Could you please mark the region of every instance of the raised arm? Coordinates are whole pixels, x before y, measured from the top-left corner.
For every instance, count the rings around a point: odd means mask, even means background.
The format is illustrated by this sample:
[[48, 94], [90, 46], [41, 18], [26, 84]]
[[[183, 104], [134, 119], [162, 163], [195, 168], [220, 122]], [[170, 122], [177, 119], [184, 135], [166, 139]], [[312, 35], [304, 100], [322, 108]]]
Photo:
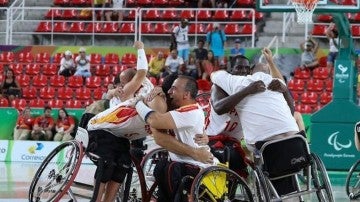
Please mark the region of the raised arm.
[[273, 78], [277, 78], [284, 81], [284, 79], [281, 73], [277, 67], [273, 60], [273, 56], [271, 50], [265, 47], [262, 51], [263, 56], [264, 55], [267, 62], [269, 66], [270, 72]]

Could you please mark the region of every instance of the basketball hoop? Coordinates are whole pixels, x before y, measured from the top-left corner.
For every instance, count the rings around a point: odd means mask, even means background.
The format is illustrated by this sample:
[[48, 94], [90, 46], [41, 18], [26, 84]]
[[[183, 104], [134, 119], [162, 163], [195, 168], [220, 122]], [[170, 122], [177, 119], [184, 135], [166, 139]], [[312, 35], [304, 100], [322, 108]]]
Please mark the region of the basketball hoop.
[[312, 23], [312, 16], [315, 9], [319, 0], [291, 0], [292, 4], [294, 7], [297, 13], [297, 22], [300, 24], [305, 24]]

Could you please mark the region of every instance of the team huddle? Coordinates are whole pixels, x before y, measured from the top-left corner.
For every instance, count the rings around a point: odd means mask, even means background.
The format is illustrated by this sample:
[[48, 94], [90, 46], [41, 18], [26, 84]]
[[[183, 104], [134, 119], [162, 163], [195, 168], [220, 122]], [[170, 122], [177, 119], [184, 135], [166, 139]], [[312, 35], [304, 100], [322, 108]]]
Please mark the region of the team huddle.
[[[234, 60], [231, 71], [219, 70], [212, 73], [211, 78], [212, 83], [210, 105], [205, 117], [202, 107], [197, 103], [196, 98], [198, 91], [197, 82], [191, 77], [179, 75], [170, 75], [165, 78], [162, 87], [154, 87], [146, 77], [148, 66], [143, 43], [138, 41], [134, 45], [138, 52], [136, 70], [129, 69], [121, 73], [120, 78], [121, 86], [108, 92], [108, 99], [93, 104], [83, 116], [79, 126], [88, 130], [90, 140], [89, 145], [94, 145], [91, 151], [105, 160], [105, 168], [103, 172], [97, 201], [114, 201], [117, 192], [126, 175], [126, 169], [131, 165], [130, 152], [130, 141], [140, 139], [151, 134], [158, 145], [168, 150], [171, 161], [158, 162], [154, 171], [155, 178], [158, 183], [158, 201], [175, 201], [178, 197], [176, 191], [183, 176], [188, 175], [194, 176], [202, 169], [223, 160], [221, 153], [215, 151], [220, 147], [231, 145], [229, 168], [233, 170], [241, 176], [246, 177], [246, 161], [250, 158], [239, 143], [244, 140], [248, 150], [252, 151], [256, 150], [255, 143], [259, 141], [279, 139], [299, 133], [299, 128], [293, 114], [294, 110], [293, 101], [281, 74], [272, 60], [271, 50], [264, 48], [262, 52], [267, 60], [267, 64], [259, 63], [252, 66], [246, 57], [238, 55]], [[279, 188], [280, 193], [290, 191]]]

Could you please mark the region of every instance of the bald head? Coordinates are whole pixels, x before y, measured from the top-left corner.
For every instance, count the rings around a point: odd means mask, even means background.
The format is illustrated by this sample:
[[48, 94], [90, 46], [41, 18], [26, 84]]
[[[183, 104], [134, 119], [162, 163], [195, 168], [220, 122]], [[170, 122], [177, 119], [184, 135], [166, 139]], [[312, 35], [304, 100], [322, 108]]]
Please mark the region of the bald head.
[[126, 83], [127, 83], [131, 81], [131, 79], [135, 76], [136, 72], [136, 70], [132, 68], [128, 68], [130, 69], [127, 69], [122, 72], [121, 71], [120, 78], [120, 82], [123, 87]]
[[259, 63], [255, 65], [252, 70], [252, 73], [261, 72], [268, 74], [270, 74], [270, 71], [268, 65], [263, 63]]

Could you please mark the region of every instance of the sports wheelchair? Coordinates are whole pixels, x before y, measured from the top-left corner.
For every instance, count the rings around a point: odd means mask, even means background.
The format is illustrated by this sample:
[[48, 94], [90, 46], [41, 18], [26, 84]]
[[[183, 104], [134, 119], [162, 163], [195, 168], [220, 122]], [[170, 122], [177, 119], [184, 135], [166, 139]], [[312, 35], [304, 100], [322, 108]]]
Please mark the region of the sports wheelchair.
[[[346, 192], [348, 196], [351, 200], [355, 200], [359, 198], [360, 196], [360, 160], [359, 160], [353, 164], [350, 169], [346, 179]], [[357, 135], [359, 141], [360, 133], [360, 122], [357, 122], [355, 125], [354, 129], [355, 135]]]
[[[306, 139], [301, 135], [294, 135], [285, 138], [256, 143], [255, 146], [254, 157], [256, 178], [259, 182], [261, 187], [259, 195], [261, 197], [261, 201], [281, 201], [285, 199], [297, 197], [300, 201], [304, 201], [303, 195], [316, 192], [318, 200], [324, 202], [334, 202], [331, 185], [324, 165], [320, 158], [315, 154], [310, 152]], [[288, 190], [282, 194], [279, 194], [279, 188], [276, 184], [281, 180], [290, 180], [294, 188], [290, 191]], [[297, 178], [299, 173], [304, 174], [305, 182], [301, 187]]]

